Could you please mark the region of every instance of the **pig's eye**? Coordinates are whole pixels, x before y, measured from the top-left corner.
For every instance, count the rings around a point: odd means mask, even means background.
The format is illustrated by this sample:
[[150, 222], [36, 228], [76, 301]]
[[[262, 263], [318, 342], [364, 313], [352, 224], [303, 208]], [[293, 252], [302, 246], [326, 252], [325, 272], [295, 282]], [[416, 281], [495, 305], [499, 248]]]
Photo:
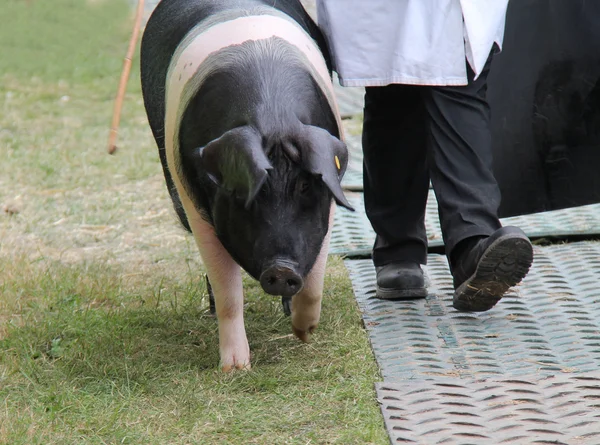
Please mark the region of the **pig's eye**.
[[309, 192], [310, 186], [308, 181], [300, 181], [298, 186], [299, 192], [301, 195], [305, 195]]

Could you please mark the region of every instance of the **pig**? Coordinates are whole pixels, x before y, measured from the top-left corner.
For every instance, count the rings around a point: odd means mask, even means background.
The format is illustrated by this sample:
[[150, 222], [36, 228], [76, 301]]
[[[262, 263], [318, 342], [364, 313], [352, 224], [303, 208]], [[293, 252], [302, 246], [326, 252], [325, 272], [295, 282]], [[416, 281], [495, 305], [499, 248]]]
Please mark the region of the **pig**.
[[194, 235], [214, 295], [219, 332], [220, 365], [224, 371], [250, 368], [250, 352], [244, 324], [241, 268], [260, 283], [266, 293], [291, 299], [291, 321], [293, 333], [304, 342], [319, 323], [325, 269], [335, 204], [352, 209], [344, 194], [340, 183], [348, 163], [348, 152], [342, 136], [342, 128], [331, 81], [330, 60], [324, 38], [298, 0], [162, 0], [151, 15], [144, 31], [141, 47], [141, 77], [143, 98], [150, 126], [157, 144], [168, 190], [180, 223]]

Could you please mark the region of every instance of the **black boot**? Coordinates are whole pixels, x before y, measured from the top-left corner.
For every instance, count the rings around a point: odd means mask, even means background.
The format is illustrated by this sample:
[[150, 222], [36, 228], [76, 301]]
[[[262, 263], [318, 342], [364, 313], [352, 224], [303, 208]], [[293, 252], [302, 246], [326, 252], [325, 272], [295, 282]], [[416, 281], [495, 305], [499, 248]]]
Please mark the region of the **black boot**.
[[414, 262], [403, 261], [389, 264], [380, 267], [376, 267], [377, 277], [376, 297], [382, 299], [398, 299], [423, 298], [427, 296], [427, 290], [425, 286], [424, 274], [419, 264]]
[[504, 227], [494, 232], [491, 236], [481, 238], [456, 255], [451, 262], [451, 268], [454, 280], [455, 293], [453, 299], [453, 305], [457, 310], [478, 312], [490, 310], [511, 287], [521, 282], [528, 272], [533, 260], [533, 249], [531, 243], [522, 230], [516, 227]]

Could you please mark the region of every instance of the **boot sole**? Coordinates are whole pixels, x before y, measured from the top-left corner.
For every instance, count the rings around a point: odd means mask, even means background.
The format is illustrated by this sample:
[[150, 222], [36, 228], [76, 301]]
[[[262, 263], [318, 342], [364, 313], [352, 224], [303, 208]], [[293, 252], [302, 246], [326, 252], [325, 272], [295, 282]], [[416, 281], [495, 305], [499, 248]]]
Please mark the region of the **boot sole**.
[[484, 253], [477, 266], [475, 273], [457, 288], [454, 294], [453, 301], [454, 308], [461, 311], [480, 312], [486, 311], [494, 307], [509, 289], [522, 281], [527, 274], [533, 262], [533, 249], [528, 237], [511, 234], [507, 234], [493, 242]]
[[420, 288], [402, 289], [380, 288], [378, 285], [376, 288], [376, 298], [384, 300], [397, 300], [410, 299], [425, 298], [428, 294], [426, 287]]

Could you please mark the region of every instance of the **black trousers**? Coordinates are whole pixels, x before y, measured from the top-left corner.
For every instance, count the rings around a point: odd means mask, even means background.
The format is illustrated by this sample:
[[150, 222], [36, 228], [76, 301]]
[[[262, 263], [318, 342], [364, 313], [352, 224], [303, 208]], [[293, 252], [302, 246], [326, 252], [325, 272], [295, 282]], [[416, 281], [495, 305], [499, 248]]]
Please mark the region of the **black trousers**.
[[497, 214], [501, 194], [492, 172], [492, 159], [489, 106], [486, 99], [487, 77], [492, 56], [476, 81], [472, 71], [468, 66], [468, 85], [437, 87], [394, 84], [382, 87], [367, 87], [365, 95], [364, 122], [362, 141], [364, 154], [364, 192], [366, 213], [377, 235], [373, 251], [374, 265], [379, 266], [398, 261], [413, 261], [426, 265], [427, 253], [427, 238], [424, 221], [430, 178], [437, 198], [441, 227], [448, 258], [460, 241], [473, 236], [487, 236], [501, 227]]

